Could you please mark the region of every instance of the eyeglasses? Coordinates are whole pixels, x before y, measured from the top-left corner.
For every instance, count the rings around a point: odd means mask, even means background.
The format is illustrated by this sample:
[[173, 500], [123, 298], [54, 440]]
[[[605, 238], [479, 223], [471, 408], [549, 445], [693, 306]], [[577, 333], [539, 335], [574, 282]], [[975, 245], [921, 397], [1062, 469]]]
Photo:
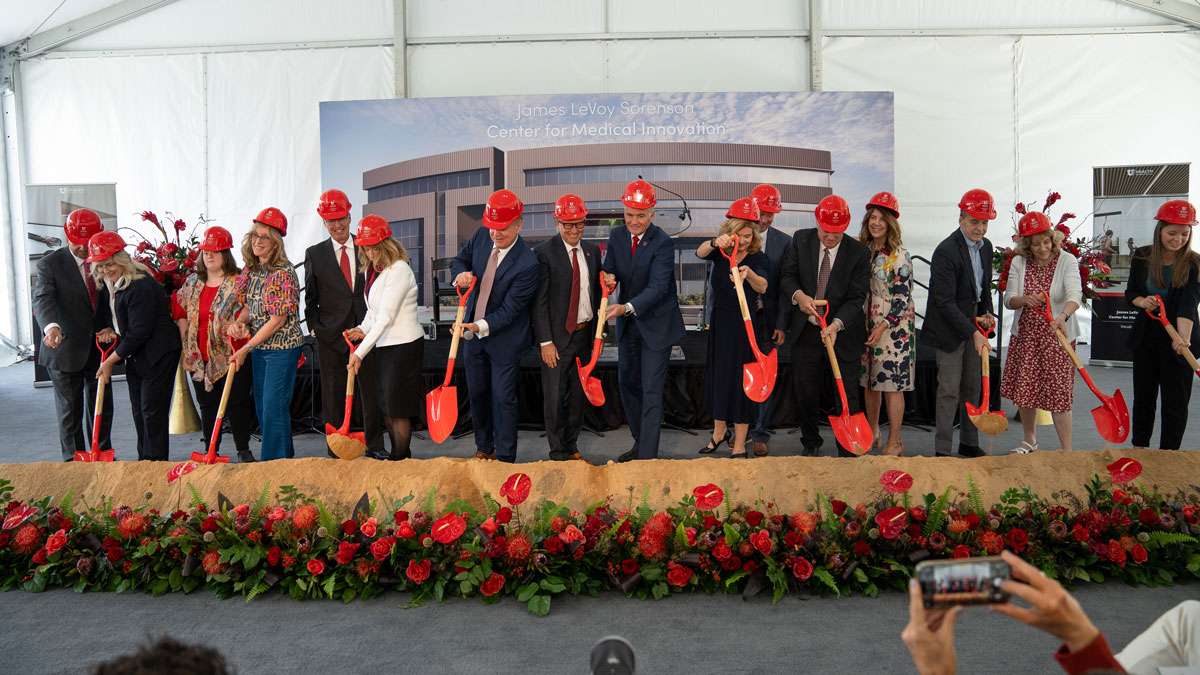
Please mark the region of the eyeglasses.
[[265, 241], [273, 239], [270, 234], [263, 234], [251, 233], [249, 238], [253, 241]]
[[576, 222], [572, 223], [564, 222], [560, 221], [558, 225], [567, 230], [574, 229], [578, 229], [582, 230], [587, 226], [585, 221]]

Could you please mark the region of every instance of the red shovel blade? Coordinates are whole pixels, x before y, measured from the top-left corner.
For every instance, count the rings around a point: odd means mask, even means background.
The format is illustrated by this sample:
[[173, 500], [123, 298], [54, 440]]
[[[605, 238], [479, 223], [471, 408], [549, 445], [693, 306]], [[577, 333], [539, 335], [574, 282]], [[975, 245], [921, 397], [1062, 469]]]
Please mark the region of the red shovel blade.
[[1127, 405], [1120, 390], [1116, 390], [1112, 397], [1099, 395], [1102, 405], [1091, 410], [1099, 434], [1107, 441], [1114, 443], [1123, 443], [1127, 439], [1130, 428], [1130, 419]]
[[837, 378], [836, 382], [840, 398], [842, 411], [841, 415], [830, 415], [829, 420], [836, 438], [840, 445], [853, 454], [858, 455], [865, 454], [870, 448], [874, 439], [873, 430], [868, 422], [864, 413], [859, 413], [852, 415], [848, 413], [848, 403], [842, 378]]
[[107, 450], [77, 451], [74, 456], [74, 461], [87, 462], [113, 462], [115, 452], [112, 448]]
[[196, 451], [192, 453], [190, 459], [199, 464], [205, 464], [228, 463], [231, 459], [226, 456], [222, 456], [213, 452], [208, 453]]
[[590, 374], [593, 370], [594, 362], [584, 366], [577, 356], [576, 360], [577, 368], [583, 390], [588, 401], [593, 405], [599, 407], [604, 405], [606, 399], [604, 393], [600, 380]]
[[426, 398], [427, 419], [431, 438], [436, 443], [440, 443], [450, 436], [457, 423], [458, 411], [458, 402], [455, 386], [442, 385], [427, 393]]
[[756, 362], [746, 363], [743, 367], [743, 389], [749, 399], [760, 403], [766, 401], [771, 395], [777, 376], [777, 369], [778, 353], [776, 349], [767, 355], [758, 354]]

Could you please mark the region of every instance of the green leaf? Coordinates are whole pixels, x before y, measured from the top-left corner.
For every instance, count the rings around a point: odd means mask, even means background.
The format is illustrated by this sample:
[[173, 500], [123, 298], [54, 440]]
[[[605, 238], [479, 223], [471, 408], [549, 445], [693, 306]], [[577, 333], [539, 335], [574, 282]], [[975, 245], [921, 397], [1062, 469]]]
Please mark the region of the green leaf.
[[985, 511], [983, 503], [981, 489], [974, 479], [972, 474], [968, 469], [967, 476], [968, 498], [968, 504], [970, 511], [981, 517], [985, 516]]
[[831, 574], [825, 568], [815, 568], [813, 575], [815, 577], [835, 592], [840, 597], [840, 590]]
[[68, 519], [75, 519], [75, 514], [73, 510], [73, 485], [68, 487], [68, 491], [60, 501], [59, 507], [63, 513], [64, 517]]
[[540, 584], [540, 588], [550, 593], [559, 593], [565, 590], [566, 586], [562, 583], [557, 583], [550, 581], [552, 580], [548, 578], [542, 580]]
[[644, 579], [648, 581], [655, 581], [661, 578], [663, 574], [663, 568], [658, 565], [647, 565], [641, 568], [641, 573]]
[[467, 580], [462, 580], [459, 585], [460, 593], [464, 597], [469, 595], [473, 590], [474, 586], [471, 582]]
[[324, 583], [322, 587], [327, 597], [332, 599], [334, 594], [336, 582], [336, 574], [332, 574]]
[[355, 597], [357, 593], [355, 589], [351, 588], [346, 588], [342, 595], [342, 599], [343, 603], [348, 603], [352, 601]]
[[270, 504], [270, 481], [267, 481], [261, 490], [259, 495], [255, 501], [251, 506], [249, 513], [257, 517], [260, 512]]
[[521, 586], [517, 589], [516, 598], [518, 602], [527, 602], [535, 595], [539, 588], [539, 584], [535, 582]]
[[924, 536], [928, 537], [934, 532], [940, 531], [946, 516], [946, 509], [949, 502], [953, 486], [947, 486], [945, 490], [934, 502], [927, 510], [927, 519], [923, 531]]
[[868, 579], [867, 575], [861, 566], [855, 568], [854, 573], [855, 579], [861, 583], [868, 583], [869, 579]]
[[723, 527], [726, 543], [731, 548], [735, 548], [741, 539], [740, 535], [737, 533], [736, 529], [727, 523], [723, 523]]
[[1084, 581], [1091, 581], [1091, 578], [1087, 570], [1082, 567], [1077, 567], [1071, 572], [1070, 578], [1078, 579]]
[[661, 581], [653, 585], [652, 592], [654, 599], [660, 599], [670, 593], [669, 586], [664, 582]]
[[434, 598], [439, 602], [443, 601], [444, 597], [446, 581], [443, 579], [435, 582], [433, 589]]
[[203, 497], [194, 485], [188, 482], [187, 486], [191, 496], [191, 507], [197, 507], [204, 502]]
[[548, 614], [550, 608], [551, 600], [550, 596], [538, 594], [533, 596], [529, 601], [527, 606], [531, 612], [538, 616], [544, 616]]
[[434, 517], [436, 509], [436, 485], [431, 485], [423, 501], [422, 508], [424, 513], [432, 520]]

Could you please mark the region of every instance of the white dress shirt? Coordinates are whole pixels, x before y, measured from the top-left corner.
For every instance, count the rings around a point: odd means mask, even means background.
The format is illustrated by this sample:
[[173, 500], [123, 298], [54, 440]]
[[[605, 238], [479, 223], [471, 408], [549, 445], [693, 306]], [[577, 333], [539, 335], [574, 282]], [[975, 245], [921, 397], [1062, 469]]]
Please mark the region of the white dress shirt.
[[[348, 236], [344, 245], [349, 261], [351, 276], [351, 288], [353, 291], [357, 275], [358, 262], [355, 253], [354, 241], [353, 237]], [[340, 270], [340, 257], [343, 244], [340, 244], [331, 237], [329, 241], [333, 248], [335, 262]]]
[[[489, 328], [486, 320], [482, 318], [476, 322], [479, 330], [476, 336], [481, 338], [489, 335]], [[497, 272], [504, 259], [511, 250], [516, 242], [515, 238], [513, 242], [507, 248], [499, 249], [499, 254], [497, 260]], [[470, 331], [465, 331], [463, 336], [469, 339], [472, 334]], [[493, 252], [497, 247], [493, 243]], [[491, 251], [488, 252], [490, 258]], [[486, 314], [486, 308], [484, 310]]]
[[[594, 316], [594, 310], [591, 305], [590, 292], [590, 281], [593, 271], [589, 269], [585, 253], [580, 245], [571, 246], [560, 238], [566, 251], [568, 263], [570, 261], [573, 250], [578, 250], [577, 256], [579, 261], [580, 271], [579, 303], [576, 324], [590, 321]], [[552, 345], [552, 341], [540, 342], [540, 346]]]

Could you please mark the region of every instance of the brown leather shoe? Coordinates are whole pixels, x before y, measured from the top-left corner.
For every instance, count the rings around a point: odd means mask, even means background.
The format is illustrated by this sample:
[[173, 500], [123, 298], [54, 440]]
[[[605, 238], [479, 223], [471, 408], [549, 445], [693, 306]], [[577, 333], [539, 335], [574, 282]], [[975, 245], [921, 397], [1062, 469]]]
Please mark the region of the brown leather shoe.
[[754, 455], [759, 456], [767, 456], [769, 453], [769, 447], [767, 443], [761, 442], [753, 442], [753, 449]]
[[496, 460], [496, 456], [495, 453], [485, 453], [481, 451], [476, 451], [475, 456], [476, 459], [487, 460]]
[[568, 455], [566, 459], [570, 461], [581, 461], [591, 466], [595, 466], [595, 464], [583, 456], [579, 452], [575, 452]]

